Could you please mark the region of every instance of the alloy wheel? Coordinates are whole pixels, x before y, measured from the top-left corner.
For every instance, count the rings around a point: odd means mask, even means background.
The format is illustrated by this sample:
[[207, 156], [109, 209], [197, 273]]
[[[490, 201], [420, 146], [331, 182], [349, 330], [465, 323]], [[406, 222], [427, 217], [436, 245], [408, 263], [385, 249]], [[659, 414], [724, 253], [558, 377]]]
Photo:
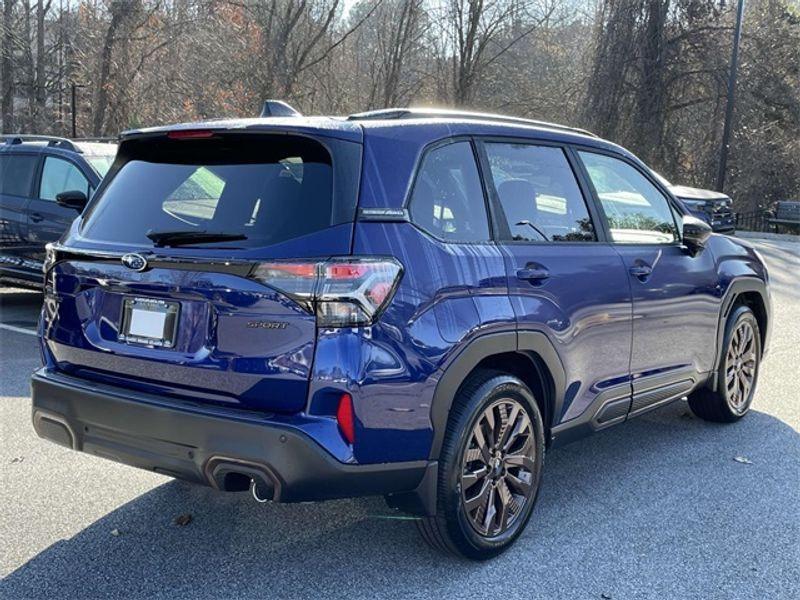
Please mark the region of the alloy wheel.
[[508, 530], [523, 513], [534, 492], [534, 480], [536, 447], [531, 420], [524, 406], [515, 400], [507, 398], [493, 402], [480, 416], [472, 429], [462, 462], [461, 483], [461, 493], [464, 510], [471, 525], [481, 536], [494, 537]]
[[747, 409], [752, 389], [755, 381], [757, 364], [757, 349], [755, 337], [756, 333], [751, 323], [747, 321], [742, 321], [737, 326], [731, 338], [727, 352], [726, 361], [725, 382], [728, 401], [732, 410], [738, 414], [742, 414]]

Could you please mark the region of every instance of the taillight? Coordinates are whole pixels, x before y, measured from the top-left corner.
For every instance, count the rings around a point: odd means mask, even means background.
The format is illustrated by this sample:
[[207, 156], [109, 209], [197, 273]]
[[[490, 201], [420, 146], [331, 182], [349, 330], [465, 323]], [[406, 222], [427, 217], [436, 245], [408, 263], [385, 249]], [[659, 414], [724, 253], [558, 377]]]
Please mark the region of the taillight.
[[390, 301], [402, 273], [401, 265], [393, 258], [335, 258], [325, 261], [278, 261], [258, 264], [251, 273], [251, 277], [282, 292], [316, 315], [320, 326], [327, 327], [344, 327], [370, 325]]
[[340, 398], [337, 410], [336, 417], [339, 428], [343, 438], [352, 445], [355, 439], [355, 420], [351, 394], [344, 393]]
[[188, 140], [205, 139], [214, 137], [215, 133], [213, 130], [176, 130], [167, 132], [167, 138], [173, 140]]

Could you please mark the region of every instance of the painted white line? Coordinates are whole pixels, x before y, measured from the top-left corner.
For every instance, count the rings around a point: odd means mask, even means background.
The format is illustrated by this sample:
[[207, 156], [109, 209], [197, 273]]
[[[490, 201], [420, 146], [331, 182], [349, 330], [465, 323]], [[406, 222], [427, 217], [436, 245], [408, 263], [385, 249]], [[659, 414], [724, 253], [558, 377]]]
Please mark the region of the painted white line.
[[36, 330], [32, 330], [7, 324], [0, 323], [0, 329], [8, 330], [13, 332], [36, 336], [38, 335]]

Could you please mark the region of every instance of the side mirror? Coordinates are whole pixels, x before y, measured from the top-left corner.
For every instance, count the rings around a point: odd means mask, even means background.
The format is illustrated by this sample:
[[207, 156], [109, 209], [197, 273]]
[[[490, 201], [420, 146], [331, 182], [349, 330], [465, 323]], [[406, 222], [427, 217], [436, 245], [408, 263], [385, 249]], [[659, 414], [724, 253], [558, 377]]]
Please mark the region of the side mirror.
[[82, 212], [88, 202], [87, 196], [85, 192], [76, 190], [62, 192], [56, 195], [56, 202], [61, 206], [74, 209], [78, 212]]
[[712, 228], [707, 223], [700, 219], [692, 216], [685, 215], [683, 218], [682, 229], [683, 241], [690, 250], [695, 251], [702, 249], [712, 232]]

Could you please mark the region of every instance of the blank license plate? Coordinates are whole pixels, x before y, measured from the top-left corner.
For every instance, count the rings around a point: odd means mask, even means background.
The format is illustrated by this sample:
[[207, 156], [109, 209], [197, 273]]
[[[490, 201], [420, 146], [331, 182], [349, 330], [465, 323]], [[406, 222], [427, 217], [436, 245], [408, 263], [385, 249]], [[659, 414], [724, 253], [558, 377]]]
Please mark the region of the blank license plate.
[[123, 306], [119, 341], [169, 348], [174, 346], [179, 307], [178, 303], [146, 298], [125, 298]]

